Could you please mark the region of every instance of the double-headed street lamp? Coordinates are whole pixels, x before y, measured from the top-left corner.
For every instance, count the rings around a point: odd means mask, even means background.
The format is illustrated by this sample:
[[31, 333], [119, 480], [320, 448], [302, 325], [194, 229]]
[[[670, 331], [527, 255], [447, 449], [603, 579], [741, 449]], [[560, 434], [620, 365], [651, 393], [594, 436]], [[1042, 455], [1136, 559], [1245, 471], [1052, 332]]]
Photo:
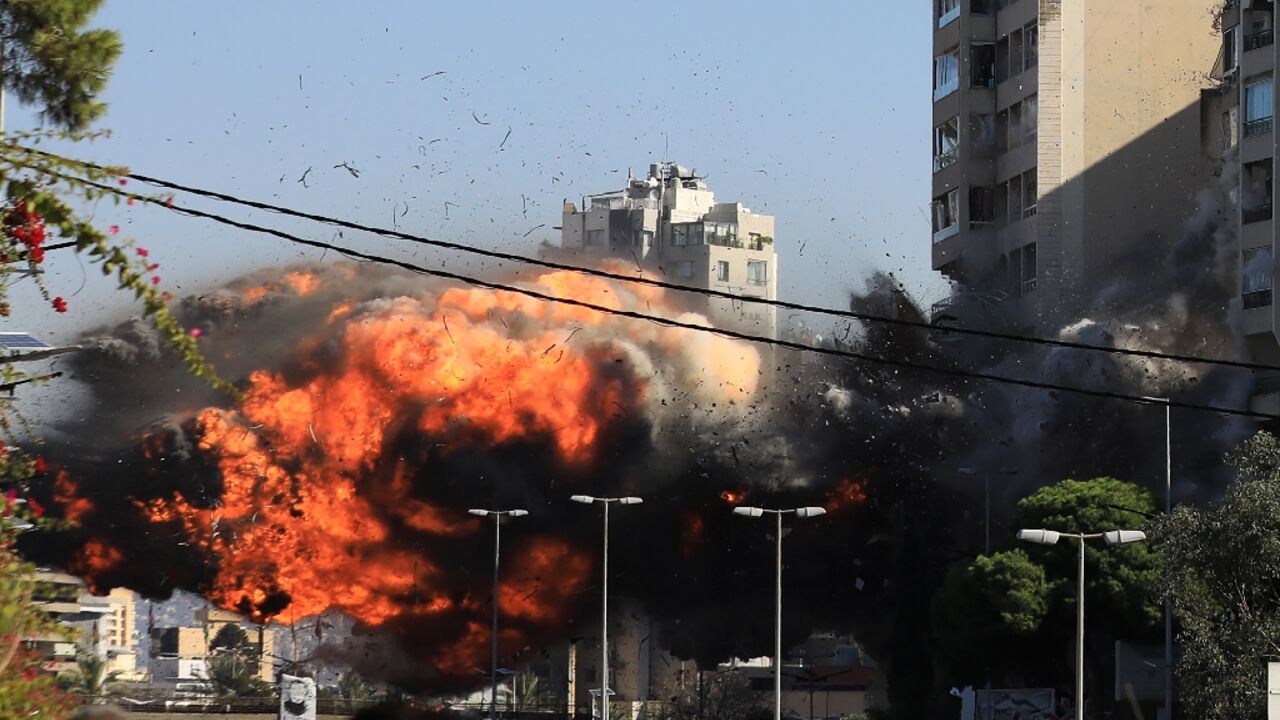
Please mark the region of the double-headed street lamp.
[[498, 677], [498, 628], [499, 606], [499, 569], [500, 529], [503, 517], [522, 517], [528, 515], [528, 511], [523, 509], [493, 510], [475, 508], [467, 511], [471, 514], [481, 517], [493, 516], [495, 536], [493, 571], [493, 603], [491, 649], [491, 685], [490, 720], [496, 720], [496, 704]]
[[602, 654], [601, 701], [601, 720], [609, 720], [609, 688], [607, 626], [608, 588], [608, 552], [609, 530], [609, 508], [611, 504], [630, 505], [643, 503], [642, 498], [633, 496], [613, 497], [595, 497], [587, 495], [573, 495], [570, 499], [575, 502], [586, 504], [600, 503], [603, 507], [603, 559], [602, 582], [602, 633], [601, 638]]
[[1083, 720], [1084, 716], [1083, 687], [1084, 641], [1084, 602], [1085, 540], [1102, 538], [1110, 546], [1127, 544], [1146, 540], [1145, 532], [1134, 530], [1115, 530], [1103, 533], [1080, 534], [1041, 529], [1022, 529], [1017, 532], [1017, 539], [1027, 542], [1046, 545], [1055, 545], [1061, 537], [1077, 540], [1079, 544], [1079, 552], [1077, 586], [1077, 632], [1076, 653], [1075, 714], [1076, 720]]
[[776, 574], [775, 597], [775, 648], [774, 667], [775, 671], [774, 704], [774, 720], [781, 720], [781, 680], [782, 666], [781, 662], [782, 646], [781, 636], [782, 614], [782, 515], [793, 514], [799, 518], [815, 517], [827, 514], [823, 507], [804, 507], [789, 509], [771, 509], [747, 506], [738, 506], [733, 509], [734, 514], [750, 517], [761, 517], [766, 514], [773, 514], [776, 518]]

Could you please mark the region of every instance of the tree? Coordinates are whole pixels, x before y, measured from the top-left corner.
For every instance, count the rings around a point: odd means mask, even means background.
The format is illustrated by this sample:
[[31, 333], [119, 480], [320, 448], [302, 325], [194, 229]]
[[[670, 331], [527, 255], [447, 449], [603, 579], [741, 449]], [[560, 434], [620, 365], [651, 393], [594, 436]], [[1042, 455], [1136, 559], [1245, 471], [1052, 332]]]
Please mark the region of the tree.
[[[935, 632], [934, 653], [941, 680], [948, 685], [979, 685], [989, 677], [1001, 685], [1070, 687], [1073, 675], [1078, 549], [1074, 542], [1062, 541], [1057, 546], [1017, 548], [953, 565], [934, 600], [931, 612]], [[1159, 591], [1159, 555], [1145, 543], [1113, 547], [1086, 546], [1087, 670], [1091, 697], [1103, 697], [1115, 640], [1155, 640], [1161, 617]], [[1074, 533], [1140, 527], [1156, 510], [1151, 493], [1139, 487], [1110, 477], [1085, 481], [1067, 480], [1042, 488], [1019, 502], [1014, 522], [1020, 527], [1051, 529]]]
[[223, 652], [209, 656], [207, 661], [209, 682], [218, 697], [264, 697], [271, 691], [268, 685], [256, 676], [256, 668], [239, 652]]
[[77, 671], [64, 680], [64, 688], [89, 703], [97, 703], [115, 695], [114, 684], [120, 676], [119, 671], [107, 671], [108, 664], [106, 660], [98, 655], [81, 653], [77, 659]]
[[773, 716], [767, 701], [767, 695], [753, 688], [748, 677], [739, 671], [701, 672], [699, 682], [682, 684], [673, 689], [665, 720], [767, 720]]
[[1238, 477], [1219, 502], [1205, 509], [1178, 507], [1171, 516], [1157, 524], [1154, 536], [1167, 556], [1163, 577], [1164, 590], [1170, 597], [1179, 626], [1176, 688], [1185, 716], [1213, 720], [1260, 720], [1266, 716], [1266, 661], [1280, 655], [1280, 444], [1274, 436], [1262, 431], [1228, 455]]
[[[169, 295], [159, 287], [158, 266], [145, 249], [118, 238], [116, 226], [102, 228], [75, 212], [71, 203], [108, 197], [127, 204], [156, 199], [124, 192], [123, 169], [97, 169], [75, 161], [36, 151], [32, 146], [48, 137], [83, 139], [91, 123], [102, 115], [106, 108], [99, 98], [122, 47], [115, 31], [85, 29], [102, 0], [8, 0], [0, 4], [0, 86], [13, 91], [21, 101], [35, 105], [53, 131], [9, 134], [0, 139], [0, 319], [13, 316], [8, 293], [13, 284], [26, 279], [36, 284], [43, 299], [59, 312], [67, 312], [69, 303], [46, 288], [42, 273], [48, 240], [56, 238], [68, 243], [139, 300], [146, 314], [191, 371], [228, 390], [201, 356], [194, 332], [188, 333], [168, 310]], [[0, 717], [38, 717], [44, 720], [59, 720], [71, 709], [71, 701], [42, 666], [40, 656], [25, 644], [26, 638], [55, 636], [66, 633], [33, 605], [34, 568], [14, 553], [15, 539], [21, 530], [50, 531], [62, 526], [44, 517], [44, 509], [28, 495], [30, 480], [49, 472], [47, 461], [30, 451], [40, 440], [12, 403], [0, 403]], [[9, 362], [0, 362], [0, 384], [37, 384], [42, 381]]]
[[10, 0], [0, 5], [0, 75], [6, 88], [13, 90], [22, 102], [42, 108], [41, 115], [50, 124], [73, 131], [84, 130], [105, 112], [106, 106], [97, 98], [105, 88], [122, 47], [118, 33], [106, 29], [86, 30], [85, 26], [98, 11], [103, 0]]
[[[952, 567], [934, 598], [932, 608], [933, 626], [939, 630], [935, 648], [940, 672], [954, 684], [977, 685], [989, 674], [1003, 678], [1018, 669], [1025, 647], [1040, 628], [1048, 610], [1051, 588], [1042, 565], [1036, 563], [1021, 548], [979, 557], [967, 563], [958, 563]], [[1008, 652], [1009, 648], [1019, 648], [1017, 653]]]

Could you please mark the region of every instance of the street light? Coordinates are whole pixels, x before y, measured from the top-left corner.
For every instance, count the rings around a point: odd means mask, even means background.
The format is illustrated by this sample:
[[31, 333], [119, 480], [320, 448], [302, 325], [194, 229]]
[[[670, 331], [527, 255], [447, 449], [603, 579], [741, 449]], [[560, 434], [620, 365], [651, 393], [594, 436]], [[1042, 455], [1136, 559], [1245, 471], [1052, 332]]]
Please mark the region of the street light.
[[809, 506], [790, 509], [774, 509], [746, 506], [733, 507], [733, 513], [741, 516], [757, 518], [769, 513], [776, 516], [776, 574], [775, 597], [775, 655], [774, 720], [781, 720], [781, 680], [782, 666], [781, 662], [782, 644], [781, 637], [782, 615], [782, 516], [788, 514], [793, 514], [799, 518], [819, 517], [826, 514], [825, 508]]
[[496, 720], [496, 703], [498, 679], [498, 628], [499, 606], [499, 568], [500, 528], [503, 516], [514, 518], [528, 515], [528, 511], [523, 509], [493, 510], [474, 508], [467, 511], [471, 514], [480, 517], [493, 517], [495, 535], [493, 571], [493, 598], [491, 649], [491, 685], [490, 720]]
[[1084, 636], [1084, 592], [1085, 540], [1102, 538], [1108, 546], [1122, 545], [1146, 540], [1145, 532], [1134, 530], [1115, 530], [1103, 533], [1082, 534], [1061, 532], [1043, 529], [1023, 529], [1018, 531], [1016, 536], [1018, 540], [1043, 545], [1055, 545], [1061, 537], [1077, 540], [1079, 544], [1079, 552], [1077, 586], [1077, 632], [1076, 653], [1075, 714], [1076, 720], [1084, 720], [1083, 688]]
[[614, 503], [622, 505], [634, 505], [643, 503], [643, 498], [633, 496], [613, 497], [595, 497], [587, 495], [572, 495], [570, 499], [575, 502], [586, 504], [600, 503], [603, 507], [603, 560], [602, 583], [602, 633], [601, 637], [602, 655], [601, 700], [601, 720], [609, 720], [609, 692], [607, 626], [608, 588], [608, 551], [609, 529], [609, 506]]

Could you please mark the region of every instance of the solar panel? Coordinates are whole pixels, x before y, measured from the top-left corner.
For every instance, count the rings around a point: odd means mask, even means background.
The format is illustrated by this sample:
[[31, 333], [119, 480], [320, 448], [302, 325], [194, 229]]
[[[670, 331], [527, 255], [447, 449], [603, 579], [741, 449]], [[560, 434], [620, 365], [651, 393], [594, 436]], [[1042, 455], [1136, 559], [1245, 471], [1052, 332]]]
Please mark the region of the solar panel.
[[29, 334], [23, 333], [0, 332], [0, 348], [8, 350], [22, 350], [45, 349], [53, 347]]

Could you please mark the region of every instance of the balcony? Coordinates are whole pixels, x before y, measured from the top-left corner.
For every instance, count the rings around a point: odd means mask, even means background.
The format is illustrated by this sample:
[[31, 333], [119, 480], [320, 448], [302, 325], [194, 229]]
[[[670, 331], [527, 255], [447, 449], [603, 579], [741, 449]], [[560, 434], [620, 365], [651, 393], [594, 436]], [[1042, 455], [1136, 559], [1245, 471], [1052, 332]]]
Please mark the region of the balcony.
[[1271, 203], [1266, 203], [1250, 208], [1244, 208], [1242, 211], [1242, 224], [1248, 224], [1270, 220], [1273, 215], [1273, 207]]
[[1252, 309], [1270, 306], [1272, 303], [1272, 289], [1267, 289], [1258, 291], [1248, 292], [1242, 294], [1243, 305], [1244, 309]]
[[1271, 28], [1250, 35], [1246, 35], [1243, 39], [1244, 52], [1263, 48], [1274, 44], [1274, 32]]
[[1271, 132], [1273, 128], [1273, 117], [1266, 117], [1244, 122], [1243, 134], [1245, 138], [1265, 134]]

